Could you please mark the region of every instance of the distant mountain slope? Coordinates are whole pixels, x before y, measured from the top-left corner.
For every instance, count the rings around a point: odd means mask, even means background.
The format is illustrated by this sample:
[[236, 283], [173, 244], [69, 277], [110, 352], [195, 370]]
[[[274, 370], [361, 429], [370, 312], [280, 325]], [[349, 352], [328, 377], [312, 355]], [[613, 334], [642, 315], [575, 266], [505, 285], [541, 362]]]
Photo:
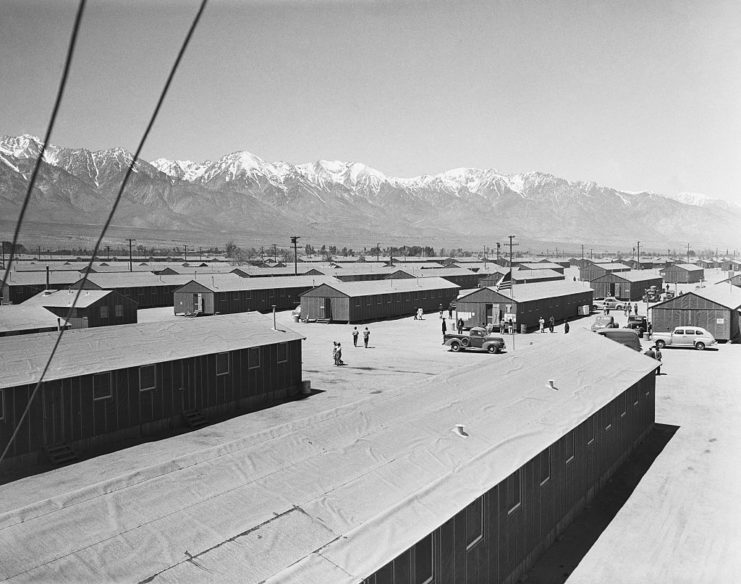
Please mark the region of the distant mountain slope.
[[[214, 161], [197, 162], [161, 160], [138, 162], [114, 221], [116, 226], [207, 233], [240, 233], [249, 236], [297, 233], [339, 243], [348, 238], [408, 238], [420, 242], [425, 238], [457, 240], [473, 237], [498, 239], [509, 232], [533, 240], [622, 244], [640, 239], [657, 247], [680, 245], [738, 245], [741, 207], [696, 196], [667, 197], [648, 193], [628, 193], [590, 183], [569, 181], [541, 172], [506, 175], [490, 169], [460, 168], [432, 176], [394, 178], [359, 163], [327, 161], [295, 165], [282, 162], [269, 163], [248, 152], [234, 152]], [[28, 215], [29, 221], [88, 226], [102, 223], [122, 180], [132, 155], [121, 148], [96, 151], [48, 146]], [[17, 216], [41, 141], [31, 135], [0, 138], [0, 212], [6, 220]]]

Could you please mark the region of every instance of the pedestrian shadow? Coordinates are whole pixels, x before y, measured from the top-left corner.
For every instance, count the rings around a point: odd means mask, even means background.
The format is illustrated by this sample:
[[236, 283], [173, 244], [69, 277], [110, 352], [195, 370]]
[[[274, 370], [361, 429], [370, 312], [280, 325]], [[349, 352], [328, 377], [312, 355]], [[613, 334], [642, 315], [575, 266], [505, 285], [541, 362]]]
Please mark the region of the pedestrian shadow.
[[577, 566], [623, 506], [648, 470], [680, 427], [656, 423], [642, 443], [633, 452], [590, 503], [558, 537], [521, 579], [529, 584], [562, 584]]

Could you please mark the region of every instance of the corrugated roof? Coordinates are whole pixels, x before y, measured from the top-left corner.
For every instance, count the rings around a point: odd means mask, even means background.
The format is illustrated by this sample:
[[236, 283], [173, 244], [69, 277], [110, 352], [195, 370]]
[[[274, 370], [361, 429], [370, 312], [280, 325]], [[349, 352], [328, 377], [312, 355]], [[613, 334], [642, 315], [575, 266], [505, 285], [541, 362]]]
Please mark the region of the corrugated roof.
[[332, 285], [340, 281], [330, 276], [294, 276], [255, 278], [243, 278], [229, 274], [229, 275], [218, 274], [204, 277], [193, 281], [215, 292], [226, 292], [256, 290], [314, 287], [326, 283]]
[[[518, 302], [523, 302], [547, 298], [576, 294], [582, 292], [594, 292], [585, 282], [576, 282], [560, 280], [558, 281], [553, 281], [523, 284], [516, 284], [513, 289], [499, 290], [498, 293], [502, 295], [513, 299]], [[494, 286], [488, 288], [494, 291]], [[512, 296], [512, 290], [514, 290], [514, 296]]]
[[36, 305], [28, 306], [24, 304], [17, 305], [0, 305], [0, 333], [48, 328], [53, 328], [57, 326], [58, 320], [57, 316], [52, 313], [41, 306]]
[[[657, 362], [599, 335], [576, 331], [553, 342], [443, 374], [416, 384], [370, 396], [353, 396], [331, 406], [325, 401], [294, 402], [191, 433], [109, 455], [0, 487], [0, 579], [61, 582], [126, 580], [159, 582], [212, 581], [276, 584], [356, 584], [436, 528], [652, 371]], [[455, 424], [465, 424], [466, 439], [453, 432]], [[553, 379], [558, 392], [548, 387], [547, 379]]]
[[630, 267], [626, 265], [620, 263], [614, 262], [593, 262], [593, 265], [597, 266], [608, 271], [629, 271]]
[[[65, 333], [45, 379], [52, 380], [186, 358], [195, 356], [284, 342], [304, 338], [293, 331], [276, 331], [272, 329], [272, 318], [255, 313], [238, 313], [204, 318], [183, 318], [176, 321], [144, 323], [71, 330]], [[0, 388], [35, 383], [44, 366], [57, 336], [54, 332], [0, 339]]]
[[390, 279], [346, 282], [340, 282], [326, 284], [334, 289], [351, 297], [410, 292], [420, 290], [455, 289], [459, 288], [459, 286], [439, 277], [426, 277], [424, 278]]
[[[28, 306], [71, 307], [78, 291], [72, 289], [59, 291], [51, 290], [41, 292], [23, 302], [21, 306]], [[83, 290], [76, 302], [75, 307], [81, 308], [85, 308], [114, 292], [111, 290]]]
[[556, 278], [561, 279], [565, 278], [564, 274], [557, 272], [551, 269], [519, 269], [515, 268], [512, 277], [516, 280], [527, 280], [545, 278]]

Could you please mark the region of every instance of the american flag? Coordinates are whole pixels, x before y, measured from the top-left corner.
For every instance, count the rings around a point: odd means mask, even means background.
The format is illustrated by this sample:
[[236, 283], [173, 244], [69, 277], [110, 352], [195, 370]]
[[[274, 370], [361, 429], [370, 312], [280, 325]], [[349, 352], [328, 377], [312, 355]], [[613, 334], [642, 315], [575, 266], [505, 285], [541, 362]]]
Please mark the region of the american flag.
[[512, 288], [512, 274], [511, 270], [505, 274], [495, 287], [495, 291], [507, 290]]

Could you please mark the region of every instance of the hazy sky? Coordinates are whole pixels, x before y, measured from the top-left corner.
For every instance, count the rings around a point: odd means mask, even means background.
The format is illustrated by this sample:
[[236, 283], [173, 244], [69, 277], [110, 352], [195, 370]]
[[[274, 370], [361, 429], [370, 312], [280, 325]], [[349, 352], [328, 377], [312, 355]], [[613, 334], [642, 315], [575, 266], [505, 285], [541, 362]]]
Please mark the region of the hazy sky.
[[[463, 166], [493, 168], [509, 173], [539, 170], [574, 180], [593, 180], [606, 186], [671, 194], [685, 190], [741, 202], [741, 7], [739, 0], [634, 0], [268, 1], [211, 0], [144, 152], [144, 158], [213, 159], [237, 150], [248, 150], [263, 158], [298, 163], [327, 158], [363, 162], [393, 177], [432, 174]], [[198, 4], [195, 0], [89, 0], [66, 97], [52, 143], [98, 149], [119, 146], [134, 150]], [[0, 134], [45, 133], [77, 4], [72, 0], [4, 0], [0, 12]]]

